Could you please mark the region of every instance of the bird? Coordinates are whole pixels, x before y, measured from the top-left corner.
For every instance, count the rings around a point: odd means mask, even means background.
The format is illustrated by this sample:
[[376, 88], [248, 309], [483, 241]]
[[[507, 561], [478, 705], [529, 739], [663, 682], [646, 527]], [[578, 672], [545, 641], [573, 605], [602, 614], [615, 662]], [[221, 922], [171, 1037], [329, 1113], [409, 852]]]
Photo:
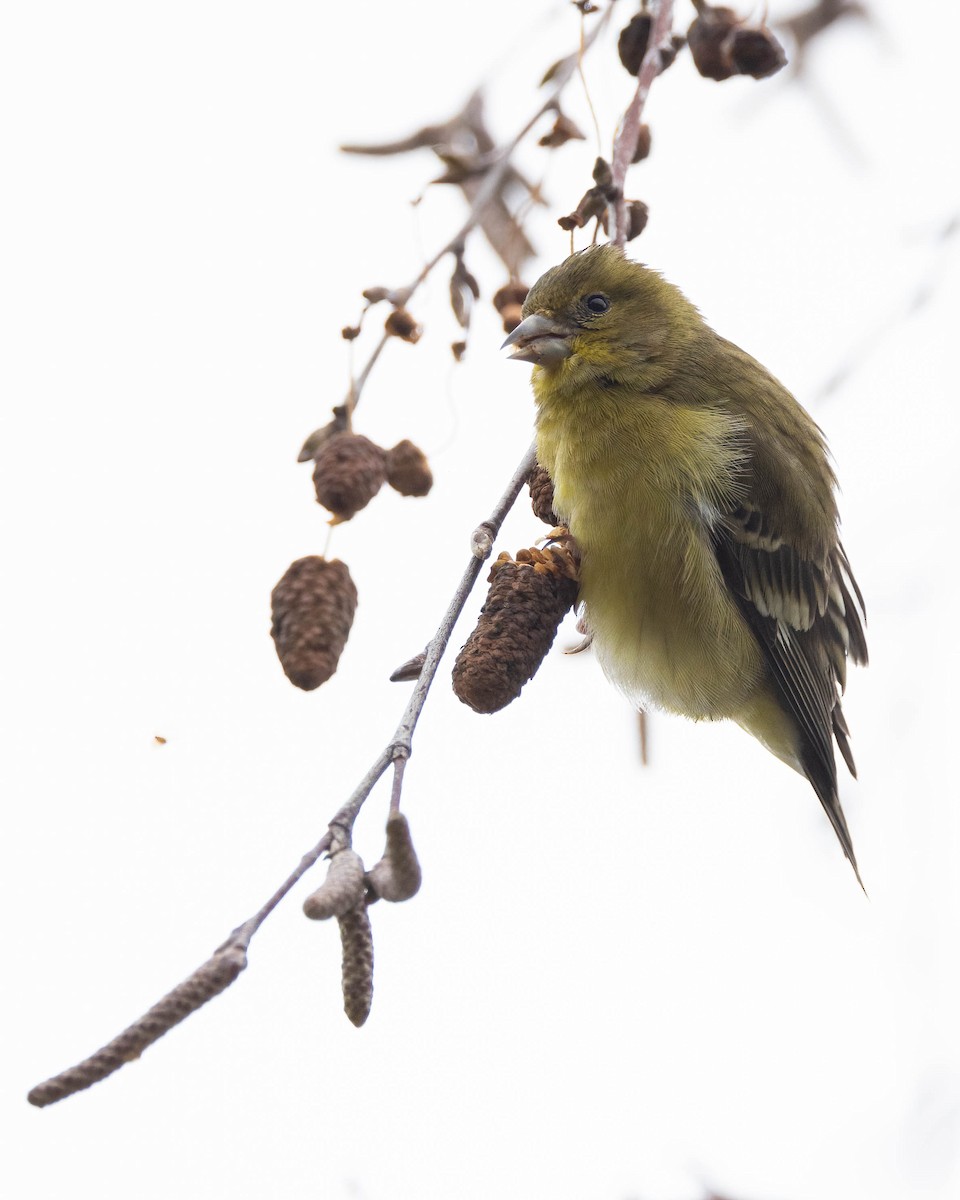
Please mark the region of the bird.
[[865, 604], [840, 538], [835, 477], [822, 431], [787, 389], [755, 359], [714, 331], [684, 294], [655, 270], [631, 260], [615, 244], [603, 243], [573, 254], [541, 276], [526, 295], [521, 321], [504, 342], [514, 360], [533, 364], [537, 460], [554, 481], [554, 511], [578, 547], [581, 616], [604, 673], [633, 703], [698, 720], [732, 720], [811, 783], [859, 883], [863, 885], [838, 791], [835, 745], [853, 777], [856, 771], [840, 699], [846, 684], [847, 662], [867, 664]]

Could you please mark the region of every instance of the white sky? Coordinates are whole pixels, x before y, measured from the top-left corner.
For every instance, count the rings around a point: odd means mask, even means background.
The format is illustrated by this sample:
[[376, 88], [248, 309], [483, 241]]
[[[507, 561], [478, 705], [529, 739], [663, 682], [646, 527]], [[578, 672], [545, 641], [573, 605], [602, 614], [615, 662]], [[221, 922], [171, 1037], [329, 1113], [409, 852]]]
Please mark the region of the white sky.
[[[374, 1012], [360, 1032], [340, 1013], [339, 938], [298, 911], [322, 868], [271, 918], [252, 945], [249, 969], [230, 991], [106, 1083], [41, 1113], [25, 1104], [28, 1087], [94, 1051], [187, 974], [286, 876], [393, 732], [409, 690], [386, 677], [430, 636], [466, 560], [468, 533], [488, 512], [530, 439], [533, 413], [525, 367], [503, 362], [496, 314], [480, 304], [467, 361], [454, 369], [444, 268], [412, 306], [428, 330], [419, 346], [391, 344], [369, 383], [356, 427], [385, 445], [410, 436], [429, 451], [438, 483], [428, 502], [383, 495], [333, 538], [361, 592], [357, 621], [336, 679], [310, 696], [286, 683], [269, 640], [269, 591], [292, 558], [323, 551], [325, 523], [296, 450], [347, 388], [347, 351], [338, 329], [356, 319], [362, 287], [405, 284], [461, 219], [457, 195], [436, 190], [409, 206], [436, 167], [427, 152], [384, 163], [340, 158], [337, 142], [385, 139], [447, 116], [489, 71], [491, 124], [506, 138], [537, 104], [532, 81], [577, 37], [566, 4], [267, 5], [192, 2], [159, 5], [34, 3], [6, 9], [0, 53], [4, 457], [3, 786], [9, 816], [0, 877], [8, 890], [0, 1186], [11, 1197], [429, 1200], [692, 1200], [708, 1184], [738, 1200], [948, 1200], [960, 1191], [959, 883], [954, 731], [953, 496], [957, 447], [953, 365], [959, 286], [955, 244], [935, 235], [957, 211], [953, 5], [879, 3], [876, 29], [838, 28], [812, 54], [810, 84], [700, 81], [686, 56], [653, 88], [654, 154], [628, 181], [653, 214], [635, 253], [684, 288], [716, 328], [767, 363], [826, 427], [843, 485], [844, 539], [868, 602], [872, 668], [854, 674], [845, 703], [861, 777], [842, 791], [870, 901], [862, 896], [810, 789], [737, 730], [653, 718], [651, 768], [638, 767], [632, 716], [589, 657], [552, 656], [515, 706], [483, 719], [454, 700], [443, 668], [407, 768], [405, 801], [426, 876], [415, 902], [372, 910], [377, 958]], [[595, 144], [525, 153], [552, 205], [533, 225], [544, 269], [567, 251], [552, 220], [585, 190]], [[632, 87], [606, 46], [587, 66], [605, 143]], [[380, 856], [386, 789], [363, 812], [356, 843], [369, 862]], [[497, 550], [527, 545], [543, 531], [521, 501]], [[488, 298], [503, 279], [488, 251], [471, 243], [467, 256]], [[818, 400], [823, 384], [854, 355], [861, 360], [840, 390]], [[914, 316], [902, 316], [918, 287], [934, 283], [933, 299]], [[588, 129], [581, 89], [572, 85], [567, 110]]]

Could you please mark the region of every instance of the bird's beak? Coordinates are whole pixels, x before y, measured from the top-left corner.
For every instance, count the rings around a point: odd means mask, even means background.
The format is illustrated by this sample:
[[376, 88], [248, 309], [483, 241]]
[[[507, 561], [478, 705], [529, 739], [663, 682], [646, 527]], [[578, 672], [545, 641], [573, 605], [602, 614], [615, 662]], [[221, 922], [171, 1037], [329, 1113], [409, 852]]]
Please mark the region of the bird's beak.
[[501, 348], [516, 346], [516, 350], [509, 356], [511, 360], [529, 362], [546, 367], [554, 367], [573, 353], [569, 340], [574, 331], [573, 327], [565, 324], [555, 318], [536, 313], [525, 318], [506, 339]]

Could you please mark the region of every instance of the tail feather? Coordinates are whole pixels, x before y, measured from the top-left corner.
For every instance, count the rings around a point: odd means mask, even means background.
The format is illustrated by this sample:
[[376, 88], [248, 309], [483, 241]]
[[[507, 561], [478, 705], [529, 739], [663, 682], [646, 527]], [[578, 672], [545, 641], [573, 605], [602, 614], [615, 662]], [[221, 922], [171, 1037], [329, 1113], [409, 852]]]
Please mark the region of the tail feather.
[[[854, 872], [857, 880], [866, 896], [866, 889], [860, 874], [850, 834], [838, 795], [835, 763], [831, 764], [833, 769], [827, 770], [820, 755], [810, 753], [805, 746], [801, 752], [800, 759], [804, 773], [813, 787], [834, 829], [844, 853]], [[842, 741], [838, 736], [838, 744], [846, 762], [850, 765], [848, 745], [844, 754], [845, 734]]]

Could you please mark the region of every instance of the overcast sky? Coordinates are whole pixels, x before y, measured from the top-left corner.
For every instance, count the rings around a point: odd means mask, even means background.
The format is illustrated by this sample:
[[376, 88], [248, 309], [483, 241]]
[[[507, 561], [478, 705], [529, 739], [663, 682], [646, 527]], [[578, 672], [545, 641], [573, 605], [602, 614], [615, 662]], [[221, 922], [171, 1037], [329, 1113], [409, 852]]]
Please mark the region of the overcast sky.
[[[337, 929], [305, 921], [299, 909], [322, 867], [263, 926], [237, 985], [110, 1080], [42, 1113], [26, 1105], [26, 1090], [105, 1043], [202, 961], [292, 870], [391, 735], [410, 690], [387, 676], [428, 640], [466, 563], [469, 532], [490, 510], [533, 435], [528, 367], [505, 362], [491, 297], [504, 272], [476, 237], [466, 255], [483, 288], [465, 362], [453, 364], [446, 264], [411, 305], [426, 329], [419, 345], [389, 344], [365, 391], [355, 427], [385, 446], [410, 436], [430, 454], [437, 486], [427, 501], [383, 494], [331, 540], [360, 590], [358, 617], [336, 678], [308, 696], [286, 682], [269, 639], [269, 591], [292, 559], [324, 550], [327, 530], [297, 449], [346, 392], [350, 360], [338, 330], [358, 317], [361, 288], [407, 284], [463, 218], [457, 193], [436, 187], [411, 206], [438, 167], [427, 151], [386, 161], [342, 158], [337, 143], [392, 138], [451, 115], [478, 81], [487, 81], [490, 126], [506, 139], [534, 112], [542, 70], [577, 43], [578, 15], [565, 3], [267, 4], [28, 4], [7, 9], [0, 52], [2, 112], [3, 601], [6, 968], [0, 1174], [6, 1196], [370, 1200], [695, 1200], [710, 1186], [737, 1200], [952, 1200], [960, 1190], [960, 1011], [953, 550], [955, 540], [957, 240], [941, 236], [959, 211], [953, 124], [958, 21], [952, 5], [875, 3], [876, 23], [839, 26], [811, 50], [804, 80], [705, 82], [685, 55], [654, 87], [648, 110], [655, 147], [627, 184], [652, 210], [634, 253], [683, 288], [715, 328], [770, 366], [825, 427], [838, 468], [845, 543], [868, 603], [871, 668], [853, 673], [844, 704], [861, 776], [841, 793], [870, 900], [860, 892], [811, 789], [737, 729], [653, 717], [650, 767], [639, 766], [634, 717], [588, 654], [569, 659], [573, 622], [519, 702], [492, 718], [460, 706], [442, 667], [407, 768], [404, 799], [425, 873], [415, 901], [372, 910], [377, 957], [373, 1014], [359, 1032], [342, 1016]], [[597, 144], [523, 152], [549, 203], [530, 225], [540, 255], [528, 281], [569, 250], [555, 222], [585, 191]], [[632, 88], [608, 39], [586, 64], [605, 149]], [[381, 854], [385, 786], [358, 821], [356, 846], [370, 863]], [[544, 529], [520, 502], [496, 551], [530, 545]], [[589, 131], [582, 86], [571, 84], [564, 108]], [[483, 598], [478, 592], [453, 642], [460, 646]]]

